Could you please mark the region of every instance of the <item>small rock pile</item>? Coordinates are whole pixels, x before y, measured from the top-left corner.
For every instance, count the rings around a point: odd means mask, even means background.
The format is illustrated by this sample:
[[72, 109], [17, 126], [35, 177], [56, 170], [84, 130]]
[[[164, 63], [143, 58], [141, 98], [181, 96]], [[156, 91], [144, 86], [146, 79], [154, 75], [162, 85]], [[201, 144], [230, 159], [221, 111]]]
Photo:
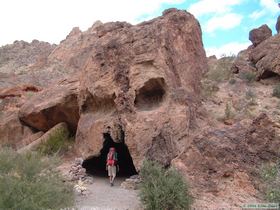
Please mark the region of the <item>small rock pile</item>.
[[89, 193], [87, 189], [87, 185], [93, 183], [92, 177], [88, 176], [86, 173], [86, 169], [82, 167], [83, 159], [81, 158], [76, 158], [73, 163], [70, 167], [70, 169], [68, 173], [68, 177], [69, 181], [75, 182], [74, 188], [79, 195], [86, 195]]
[[121, 187], [125, 189], [135, 190], [138, 189], [138, 186], [141, 181], [140, 177], [138, 176], [140, 175], [135, 175], [131, 176], [132, 177], [126, 179], [125, 181], [121, 183]]
[[82, 167], [83, 160], [80, 158], [76, 158], [74, 162], [71, 166], [69, 173], [70, 182], [71, 181], [76, 181], [80, 180], [84, 181], [87, 178], [86, 169]]

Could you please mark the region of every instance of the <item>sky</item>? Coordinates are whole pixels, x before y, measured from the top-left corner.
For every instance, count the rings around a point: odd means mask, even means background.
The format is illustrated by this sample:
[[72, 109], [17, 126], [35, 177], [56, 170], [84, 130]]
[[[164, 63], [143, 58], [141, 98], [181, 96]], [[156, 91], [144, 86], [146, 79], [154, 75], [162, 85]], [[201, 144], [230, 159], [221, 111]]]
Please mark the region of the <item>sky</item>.
[[0, 46], [13, 43], [16, 40], [24, 40], [30, 42], [34, 39], [57, 44], [66, 37], [73, 27], [79, 26], [81, 30], [85, 30], [92, 26], [95, 21], [100, 20], [103, 22], [114, 21], [126, 21], [135, 24], [161, 15], [163, 10], [173, 7], [186, 10], [191, 13], [199, 20], [203, 34], [203, 41], [206, 52], [208, 56], [213, 55], [217, 56], [237, 54], [240, 50], [247, 48], [250, 44], [248, 37], [249, 31], [266, 23], [275, 34], [275, 24], [280, 11], [278, 4], [278, 0], [0, 0]]

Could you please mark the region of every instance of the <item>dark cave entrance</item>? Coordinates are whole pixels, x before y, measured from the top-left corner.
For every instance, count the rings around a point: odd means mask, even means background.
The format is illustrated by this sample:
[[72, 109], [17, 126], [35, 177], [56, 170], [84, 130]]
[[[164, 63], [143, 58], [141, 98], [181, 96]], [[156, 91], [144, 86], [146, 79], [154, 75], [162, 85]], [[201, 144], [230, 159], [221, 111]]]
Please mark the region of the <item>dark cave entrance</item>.
[[83, 162], [82, 166], [86, 169], [87, 173], [97, 176], [102, 176], [107, 177], [106, 164], [107, 155], [110, 147], [115, 147], [118, 154], [118, 158], [119, 172], [117, 173], [117, 177], [128, 177], [137, 174], [137, 172], [133, 163], [133, 161], [128, 149], [124, 141], [124, 133], [122, 130], [122, 136], [121, 143], [118, 143], [114, 142], [110, 134], [108, 133], [103, 133], [104, 142], [103, 143], [103, 147], [100, 152], [100, 155], [96, 157], [92, 157], [88, 159], [87, 159]]

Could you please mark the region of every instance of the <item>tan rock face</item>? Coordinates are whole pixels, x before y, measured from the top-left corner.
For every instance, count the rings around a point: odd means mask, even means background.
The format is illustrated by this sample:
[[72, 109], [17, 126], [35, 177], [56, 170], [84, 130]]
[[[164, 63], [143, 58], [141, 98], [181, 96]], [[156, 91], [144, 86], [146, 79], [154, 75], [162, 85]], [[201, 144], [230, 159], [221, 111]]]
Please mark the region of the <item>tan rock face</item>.
[[1, 117], [0, 126], [0, 146], [11, 146], [14, 148], [25, 138], [33, 134], [33, 132], [29, 127], [22, 125], [18, 118], [18, 115], [16, 110], [13, 114], [2, 114], [0, 111], [0, 119]]
[[75, 79], [69, 79], [63, 81], [56, 85], [44, 90], [35, 96], [26, 101], [24, 105], [20, 108], [19, 116], [20, 120], [24, 122], [33, 128], [37, 129], [41, 131], [47, 131], [58, 123], [63, 122], [67, 123], [72, 132], [75, 132], [76, 130], [79, 118], [79, 109], [77, 97], [79, 88], [79, 82]]
[[124, 23], [110, 23], [98, 26], [96, 30], [96, 38], [93, 42], [94, 47], [91, 51], [91, 57], [87, 60], [81, 81], [82, 86], [80, 97], [81, 115], [76, 136], [77, 148], [84, 158], [94, 155], [98, 155], [103, 143], [102, 134], [108, 125], [114, 129], [118, 124], [125, 136], [125, 141], [131, 153], [135, 166], [139, 167], [145, 157], [162, 161], [165, 165], [169, 165], [171, 160], [182, 150], [180, 139], [187, 131], [189, 124], [188, 110], [195, 102], [187, 99], [199, 93], [200, 80], [202, 73], [207, 67], [205, 54], [201, 39], [201, 31], [198, 23], [192, 15], [184, 11], [172, 9], [166, 11], [162, 17], [134, 26]]
[[263, 25], [258, 28], [251, 30], [249, 34], [249, 40], [254, 44], [252, 45], [257, 46], [259, 44], [263, 41], [272, 36], [272, 32], [270, 28], [265, 24]]

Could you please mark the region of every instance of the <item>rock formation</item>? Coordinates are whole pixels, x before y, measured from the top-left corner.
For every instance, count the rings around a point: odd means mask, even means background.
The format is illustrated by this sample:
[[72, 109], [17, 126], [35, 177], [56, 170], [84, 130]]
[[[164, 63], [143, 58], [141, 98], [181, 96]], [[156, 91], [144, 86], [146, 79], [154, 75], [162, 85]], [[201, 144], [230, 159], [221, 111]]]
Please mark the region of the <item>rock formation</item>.
[[279, 38], [279, 34], [272, 36], [270, 35], [272, 34], [271, 29], [269, 29], [267, 25], [262, 25], [261, 27], [251, 30], [249, 34], [249, 38], [252, 42], [252, 45], [245, 50], [241, 51], [237, 56], [232, 66], [233, 73], [246, 72], [252, 72], [256, 73], [256, 79], [260, 79], [264, 78], [269, 77], [276, 74], [280, 74], [279, 64], [280, 60], [279, 53], [280, 45]]
[[52, 45], [46, 42], [39, 42], [38, 40], [34, 40], [30, 43], [23, 41], [16, 41], [12, 44], [7, 45], [0, 48], [0, 72], [5, 73], [21, 73], [27, 70], [27, 67], [34, 64], [39, 61], [39, 60], [44, 59], [52, 52], [56, 45]]
[[[20, 110], [20, 119], [30, 126], [39, 130], [46, 131], [55, 124], [63, 121], [69, 124], [74, 131], [77, 127], [76, 136], [76, 148], [83, 158], [99, 155], [103, 145], [103, 134], [107, 125], [124, 134], [124, 139], [113, 139], [117, 142], [125, 141], [133, 159], [135, 166], [139, 168], [146, 155], [151, 159], [160, 159], [165, 160], [164, 164], [169, 165], [171, 160], [182, 151], [182, 137], [186, 135], [188, 128], [193, 126], [195, 116], [188, 110], [195, 109], [199, 92], [201, 75], [207, 68], [207, 62], [201, 38], [201, 30], [199, 24], [193, 16], [187, 12], [174, 9], [164, 11], [163, 16], [134, 26], [124, 22], [108, 23], [104, 24], [96, 23], [87, 31], [82, 33], [78, 29], [74, 29], [62, 43], [54, 51], [49, 57], [55, 57], [63, 62], [73, 65], [81, 69], [80, 88], [72, 90], [72, 83], [63, 87], [57, 86], [48, 88], [27, 102]], [[71, 55], [79, 55], [76, 60]]]
[[63, 122], [67, 123], [72, 133], [75, 133], [77, 126], [79, 118], [78, 94], [79, 86], [79, 80], [72, 78], [74, 79], [66, 79], [55, 85], [51, 87], [44, 90], [26, 102], [21, 108], [19, 114], [20, 119], [31, 127], [38, 130], [46, 132], [47, 131], [57, 124]]
[[249, 40], [254, 44], [252, 45], [257, 46], [259, 44], [263, 41], [272, 36], [272, 32], [270, 28], [265, 24], [266, 25], [263, 25], [258, 28], [254, 29], [249, 32]]
[[260, 78], [264, 78], [274, 74], [276, 74], [280, 75], [280, 56], [279, 52], [280, 48], [280, 35], [278, 34], [274, 36], [273, 36], [261, 43], [256, 47], [254, 48], [250, 54], [250, 58], [251, 62], [255, 65], [258, 71], [258, 74]]
[[276, 27], [277, 34], [278, 33], [279, 35], [280, 29], [280, 16], [278, 16], [276, 24], [275, 28]]

